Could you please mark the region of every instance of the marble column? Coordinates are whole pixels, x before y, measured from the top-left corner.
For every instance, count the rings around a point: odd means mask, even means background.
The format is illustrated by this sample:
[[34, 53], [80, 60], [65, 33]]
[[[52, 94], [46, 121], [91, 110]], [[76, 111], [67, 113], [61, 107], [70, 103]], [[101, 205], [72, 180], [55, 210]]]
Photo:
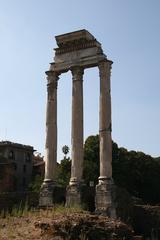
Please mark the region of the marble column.
[[112, 128], [111, 117], [111, 106], [110, 83], [110, 75], [112, 62], [108, 60], [106, 60], [99, 63], [100, 87], [100, 99], [99, 122], [99, 130], [100, 152], [100, 173], [99, 182], [97, 186], [96, 187], [96, 211], [102, 213], [103, 213], [112, 217], [115, 217], [115, 209], [114, 205], [113, 194], [114, 186], [112, 176], [112, 141], [111, 132]]
[[41, 188], [40, 199], [40, 205], [43, 206], [48, 206], [53, 205], [53, 191], [55, 184], [55, 176], [57, 161], [57, 88], [58, 76], [57, 72], [52, 71], [48, 71], [46, 72], [48, 84], [47, 85], [47, 94], [48, 92], [47, 101], [46, 122], [46, 135], [45, 156], [45, 176], [44, 181]]
[[112, 147], [111, 128], [112, 124], [111, 123], [111, 105], [110, 84], [110, 78], [111, 62], [109, 61], [104, 61], [99, 64], [100, 82], [100, 100], [99, 121], [99, 130], [100, 150], [100, 175], [99, 180], [100, 182], [104, 182], [108, 180], [108, 179], [112, 179]]
[[72, 75], [73, 84], [72, 87], [72, 132], [71, 137], [72, 147], [71, 160], [72, 158], [71, 173], [71, 177], [68, 188], [67, 189], [67, 205], [69, 205], [80, 204], [81, 200], [81, 194], [80, 192], [82, 176], [83, 166], [83, 76], [84, 70], [80, 67], [76, 66], [71, 69]]

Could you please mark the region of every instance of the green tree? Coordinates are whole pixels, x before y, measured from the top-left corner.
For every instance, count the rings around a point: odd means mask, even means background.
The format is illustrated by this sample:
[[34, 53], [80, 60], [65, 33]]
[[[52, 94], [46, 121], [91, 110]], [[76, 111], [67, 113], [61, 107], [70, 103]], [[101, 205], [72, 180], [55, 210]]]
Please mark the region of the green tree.
[[62, 152], [64, 153], [65, 156], [63, 157], [66, 158], [66, 157], [69, 152], [69, 147], [66, 145], [65, 144], [62, 148]]
[[90, 181], [94, 181], [94, 184], [97, 184], [98, 180], [99, 172], [99, 136], [97, 135], [95, 136], [89, 136], [86, 140], [84, 146], [84, 164], [83, 177], [86, 184], [88, 185]]
[[66, 157], [69, 152], [69, 147], [66, 145], [62, 147], [62, 151], [64, 154], [64, 158], [57, 167], [57, 176], [56, 176], [58, 184], [64, 187], [66, 187], [69, 183], [70, 178], [71, 174], [71, 161], [70, 157]]
[[160, 185], [160, 162], [155, 159], [152, 157], [143, 153], [144, 152], [128, 151], [123, 148], [119, 148], [118, 151], [118, 158], [113, 158], [113, 177], [115, 181], [116, 184], [128, 190], [132, 195], [143, 199], [144, 202], [155, 203], [156, 203], [160, 202], [160, 190], [158, 186]]
[[[154, 158], [142, 152], [130, 151], [124, 148], [119, 148], [115, 142], [112, 142], [112, 154], [113, 176], [116, 185], [124, 188], [132, 195], [141, 198], [144, 202], [151, 203], [160, 203], [160, 157]], [[95, 186], [97, 184], [99, 175], [99, 136], [98, 135], [94, 136], [89, 136], [86, 140], [84, 146], [84, 158], [83, 179], [88, 186], [90, 181], [94, 181]], [[62, 150], [64, 154], [64, 158], [59, 165], [58, 168], [57, 181], [63, 186], [67, 186], [69, 182], [71, 170], [71, 159], [66, 157], [69, 149], [64, 146]]]
[[[112, 142], [112, 154], [113, 176], [114, 180], [117, 185], [126, 189], [132, 195], [143, 199], [144, 202], [153, 203], [160, 203], [160, 158], [154, 158], [142, 152], [130, 151], [124, 148], [119, 148], [116, 143]], [[90, 136], [86, 139], [84, 147], [84, 171], [83, 176], [86, 184], [89, 184], [90, 181], [94, 181], [96, 185], [98, 180], [99, 172], [99, 136], [98, 135], [94, 136]]]

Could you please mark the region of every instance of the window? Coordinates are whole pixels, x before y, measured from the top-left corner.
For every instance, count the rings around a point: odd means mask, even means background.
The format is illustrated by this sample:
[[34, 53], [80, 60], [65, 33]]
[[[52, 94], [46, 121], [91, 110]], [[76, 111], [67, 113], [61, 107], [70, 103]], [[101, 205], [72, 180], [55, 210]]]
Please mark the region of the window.
[[27, 153], [26, 156], [26, 160], [27, 162], [31, 162], [31, 157], [30, 153]]
[[9, 159], [15, 159], [15, 156], [13, 151], [12, 149], [9, 153], [9, 157], [8, 155]]

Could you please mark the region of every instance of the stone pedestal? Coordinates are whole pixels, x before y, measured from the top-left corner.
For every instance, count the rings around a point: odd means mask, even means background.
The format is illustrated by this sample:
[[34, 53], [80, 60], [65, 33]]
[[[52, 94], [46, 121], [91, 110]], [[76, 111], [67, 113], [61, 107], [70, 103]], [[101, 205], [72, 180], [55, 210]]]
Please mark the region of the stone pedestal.
[[53, 205], [53, 200], [54, 196], [53, 195], [55, 186], [55, 182], [51, 181], [46, 182], [48, 181], [44, 182], [41, 187], [40, 193], [39, 204], [40, 207], [52, 207]]
[[76, 181], [74, 185], [73, 179], [72, 181], [72, 185], [68, 185], [66, 191], [67, 189], [66, 194], [66, 206], [69, 207], [80, 206], [81, 204], [81, 188], [80, 183], [79, 185]]
[[99, 214], [101, 214], [114, 218], [116, 218], [115, 201], [115, 187], [112, 179], [110, 179], [100, 182], [99, 183], [96, 187], [96, 197], [95, 202], [96, 208], [95, 212]]

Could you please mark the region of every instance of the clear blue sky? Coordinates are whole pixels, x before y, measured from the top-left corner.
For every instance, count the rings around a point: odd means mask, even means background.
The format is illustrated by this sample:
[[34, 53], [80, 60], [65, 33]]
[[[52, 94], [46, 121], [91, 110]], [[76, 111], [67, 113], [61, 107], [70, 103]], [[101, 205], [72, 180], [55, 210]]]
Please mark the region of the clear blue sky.
[[[88, 0], [22, 0], [0, 0], [0, 121], [0, 140], [8, 140], [31, 145], [44, 155], [45, 135], [45, 121], [46, 87], [45, 71], [49, 69], [49, 64], [53, 59], [54, 54], [53, 50], [56, 46], [54, 36], [60, 34], [85, 28], [93, 34], [102, 44], [102, 46], [109, 59], [113, 60], [112, 76], [111, 80], [112, 84], [112, 98], [113, 140], [117, 142], [119, 146], [123, 146], [130, 150], [142, 151], [153, 156], [160, 156], [160, 0], [102, 0], [98, 1]], [[61, 150], [62, 146], [66, 144], [70, 146], [71, 118], [71, 74], [68, 73], [61, 76], [59, 81], [58, 92], [58, 159], [62, 158]], [[90, 69], [85, 71], [84, 80], [84, 110], [85, 138], [90, 135], [98, 133], [98, 112], [99, 84], [98, 69]]]

